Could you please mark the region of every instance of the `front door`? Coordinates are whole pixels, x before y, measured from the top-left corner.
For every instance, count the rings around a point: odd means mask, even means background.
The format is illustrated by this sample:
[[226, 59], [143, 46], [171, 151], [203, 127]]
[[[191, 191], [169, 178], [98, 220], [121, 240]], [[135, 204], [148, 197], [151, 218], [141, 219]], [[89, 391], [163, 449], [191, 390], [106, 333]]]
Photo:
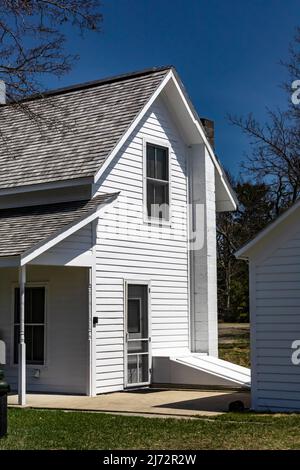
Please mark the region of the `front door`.
[[151, 365], [150, 348], [149, 317], [149, 284], [144, 284], [126, 283], [126, 301], [125, 356], [125, 365], [126, 369], [125, 378], [125, 387], [142, 385], [146, 385], [150, 383], [150, 369]]

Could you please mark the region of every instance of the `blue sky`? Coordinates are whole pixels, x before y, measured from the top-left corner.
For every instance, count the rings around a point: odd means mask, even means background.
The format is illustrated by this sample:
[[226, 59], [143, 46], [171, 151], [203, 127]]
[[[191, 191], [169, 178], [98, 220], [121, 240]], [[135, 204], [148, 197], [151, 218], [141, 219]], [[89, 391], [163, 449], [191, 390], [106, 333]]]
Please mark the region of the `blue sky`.
[[216, 129], [216, 151], [224, 165], [236, 174], [245, 154], [250, 151], [249, 142], [237, 128], [230, 126], [226, 118], [227, 113], [244, 115], [251, 111], [260, 119], [264, 119], [267, 107], [271, 108], [284, 106], [287, 98], [279, 85], [284, 80], [285, 72], [279, 64], [280, 59], [287, 58], [289, 45], [299, 20], [299, 0], [108, 0], [102, 0], [103, 26], [100, 35], [89, 33], [83, 40], [69, 28], [66, 32], [68, 37], [68, 51], [80, 54], [80, 59], [70, 74], [59, 80], [52, 79], [46, 83], [47, 87], [54, 88], [96, 79], [111, 75], [137, 70], [149, 67], [172, 64], [176, 67], [199, 114], [215, 120]]

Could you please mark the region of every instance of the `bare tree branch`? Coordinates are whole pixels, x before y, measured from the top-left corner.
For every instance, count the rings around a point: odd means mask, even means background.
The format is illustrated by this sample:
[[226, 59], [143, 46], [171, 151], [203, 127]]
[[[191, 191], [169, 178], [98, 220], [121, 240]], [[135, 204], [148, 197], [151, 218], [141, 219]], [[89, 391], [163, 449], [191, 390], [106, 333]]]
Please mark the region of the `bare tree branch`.
[[[54, 0], [50, 1], [42, 0], [0, 0], [0, 79], [6, 83], [8, 102], [15, 108], [15, 112], [22, 112], [37, 125], [41, 132], [45, 126], [66, 131], [64, 122], [56, 123], [54, 118], [47, 116], [42, 112], [36, 112], [37, 106], [32, 107], [30, 103], [22, 100], [31, 95], [38, 95], [43, 96], [44, 88], [42, 84], [44, 76], [62, 76], [70, 71], [78, 56], [67, 53], [66, 48], [67, 39], [64, 28], [69, 24], [82, 35], [87, 31], [100, 31], [102, 19], [99, 0]], [[7, 153], [11, 153], [7, 140], [0, 129], [0, 142], [6, 146]], [[64, 115], [64, 110], [59, 114]]]
[[99, 13], [100, 5], [99, 0], [73, 0], [55, 1], [37, 0], [33, 1], [23, 0], [0, 0], [0, 80], [6, 81], [9, 99], [15, 102], [31, 94], [43, 91], [41, 79], [46, 74], [60, 76], [69, 72], [78, 56], [66, 53], [66, 42], [65, 25], [70, 24], [82, 34], [86, 31], [99, 31], [103, 16]]

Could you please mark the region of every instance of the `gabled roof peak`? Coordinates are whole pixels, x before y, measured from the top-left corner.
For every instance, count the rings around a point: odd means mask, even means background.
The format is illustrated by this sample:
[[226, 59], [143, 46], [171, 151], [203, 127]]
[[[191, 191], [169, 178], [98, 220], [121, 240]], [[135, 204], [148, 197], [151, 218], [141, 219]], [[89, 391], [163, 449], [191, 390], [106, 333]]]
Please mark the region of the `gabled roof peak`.
[[35, 94], [26, 98], [21, 102], [29, 101], [37, 99], [41, 99], [48, 96], [53, 96], [65, 94], [83, 90], [100, 86], [137, 78], [142, 77], [160, 72], [167, 72], [175, 69], [172, 65], [163, 66], [148, 68], [142, 70], [130, 72], [113, 76], [104, 77], [104, 78], [68, 86], [43, 92], [40, 94]]
[[285, 222], [299, 210], [300, 206], [300, 198], [294, 202], [295, 203], [278, 216], [275, 220], [271, 221], [267, 226], [258, 232], [256, 236], [251, 239], [238, 250], [236, 251], [235, 256], [240, 259], [249, 259], [253, 250], [257, 248], [260, 242], [264, 240], [269, 236], [271, 237], [274, 233], [275, 229]]

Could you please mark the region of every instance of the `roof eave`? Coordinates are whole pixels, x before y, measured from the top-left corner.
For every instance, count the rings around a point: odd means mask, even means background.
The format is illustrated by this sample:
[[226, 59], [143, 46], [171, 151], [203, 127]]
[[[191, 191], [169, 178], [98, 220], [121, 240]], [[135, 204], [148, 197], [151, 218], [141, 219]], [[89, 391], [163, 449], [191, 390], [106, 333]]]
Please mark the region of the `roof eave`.
[[49, 182], [32, 184], [16, 186], [4, 188], [0, 188], [0, 196], [6, 196], [14, 194], [21, 194], [23, 193], [39, 191], [52, 189], [56, 189], [68, 187], [75, 187], [79, 186], [92, 185], [94, 181], [94, 177], [92, 175], [90, 176], [82, 177], [78, 177], [70, 179], [64, 180], [60, 180]]

